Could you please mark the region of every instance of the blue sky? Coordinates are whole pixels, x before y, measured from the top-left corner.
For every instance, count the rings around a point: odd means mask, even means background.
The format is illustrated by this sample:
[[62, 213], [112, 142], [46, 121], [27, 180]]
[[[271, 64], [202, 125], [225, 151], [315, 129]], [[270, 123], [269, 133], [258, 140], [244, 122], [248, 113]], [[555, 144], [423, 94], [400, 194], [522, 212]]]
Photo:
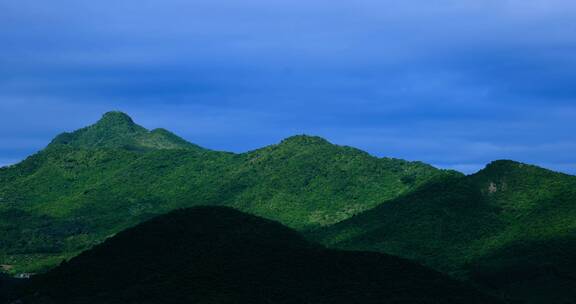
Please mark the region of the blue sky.
[[11, 164], [44, 147], [56, 134], [90, 124], [108, 110], [123, 110], [147, 128], [164, 127], [197, 144], [214, 149], [241, 152], [274, 143], [289, 135], [306, 133], [325, 137], [335, 143], [355, 146], [373, 154], [428, 162], [436, 166], [474, 172], [493, 159], [513, 159], [576, 174], [576, 2], [565, 0], [388, 0], [301, 1], [297, 0], [196, 0], [116, 0], [112, 1], [62, 0], [47, 2], [35, 0], [0, 0], [0, 165]]

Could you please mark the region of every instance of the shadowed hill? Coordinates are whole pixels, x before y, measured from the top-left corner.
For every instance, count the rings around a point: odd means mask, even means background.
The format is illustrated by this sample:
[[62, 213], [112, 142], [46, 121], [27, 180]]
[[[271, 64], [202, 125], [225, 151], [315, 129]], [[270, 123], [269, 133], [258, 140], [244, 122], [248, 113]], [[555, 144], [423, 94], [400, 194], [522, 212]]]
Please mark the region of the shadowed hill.
[[165, 130], [148, 131], [137, 125], [125, 113], [109, 112], [95, 125], [58, 136], [49, 147], [14, 166], [0, 169], [0, 250], [0, 263], [13, 265], [13, 272], [39, 272], [58, 264], [61, 259], [73, 256], [115, 233], [157, 215], [178, 208], [199, 205], [225, 205], [282, 222], [290, 227], [303, 230], [329, 225], [407, 193], [436, 178], [457, 173], [437, 169], [423, 163], [384, 158], [377, 158], [357, 149], [332, 144], [322, 138], [302, 135], [289, 138], [278, 144], [242, 154], [206, 150], [187, 143]]
[[576, 260], [574, 236], [576, 229], [576, 177], [554, 172], [533, 166], [511, 161], [495, 161], [476, 174], [464, 177], [452, 177], [429, 184], [416, 191], [328, 228], [319, 230], [310, 237], [329, 245], [339, 248], [385, 252], [417, 260], [435, 268], [463, 278], [472, 279], [497, 293], [503, 293], [533, 301], [543, 298], [532, 296], [535, 290], [547, 300], [539, 303], [549, 303], [554, 298], [567, 299], [576, 296], [572, 291], [576, 289], [576, 268], [571, 260]]
[[327, 250], [307, 242], [295, 232], [277, 223], [222, 207], [200, 207], [169, 213], [122, 232], [91, 250], [84, 253], [50, 272], [35, 279], [22, 303], [195, 303], [331, 303], [445, 303], [496, 303], [490, 299], [469, 288], [438, 273], [408, 261], [383, 254]]

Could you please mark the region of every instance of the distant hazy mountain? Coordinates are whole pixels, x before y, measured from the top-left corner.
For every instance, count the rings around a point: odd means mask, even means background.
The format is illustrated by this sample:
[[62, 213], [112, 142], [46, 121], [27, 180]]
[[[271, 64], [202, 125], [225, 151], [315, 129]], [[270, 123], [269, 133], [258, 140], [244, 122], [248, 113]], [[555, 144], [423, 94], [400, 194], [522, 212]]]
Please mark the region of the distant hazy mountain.
[[294, 231], [274, 222], [223, 207], [200, 207], [172, 212], [126, 230], [46, 274], [35, 279], [20, 303], [96, 304], [105, 303], [216, 303], [295, 303], [331, 304], [344, 303], [419, 303], [468, 304], [497, 302], [442, 274], [405, 260], [384, 254], [328, 250], [307, 242]]
[[521, 298], [530, 303], [572, 303], [576, 296], [576, 177], [554, 172], [537, 167], [510, 161], [495, 161], [476, 174], [464, 177], [449, 177], [424, 186], [420, 189], [330, 227], [315, 232], [311, 237], [333, 247], [384, 252], [413, 259], [440, 270], [472, 281], [495, 293]]
[[308, 136], [293, 136], [277, 144], [243, 154], [213, 151], [189, 143], [165, 130], [149, 131], [137, 125], [124, 113], [110, 112], [94, 125], [56, 137], [48, 147], [17, 165], [0, 169], [0, 264], [12, 265], [12, 272], [38, 272], [55, 266], [64, 258], [73, 256], [119, 231], [157, 215], [178, 208], [199, 205], [224, 205], [279, 221], [293, 228], [304, 230], [330, 225], [414, 190], [435, 179], [447, 176], [461, 176], [456, 172], [439, 170], [423, 163], [384, 158], [377, 158], [357, 149], [334, 145], [321, 138]]

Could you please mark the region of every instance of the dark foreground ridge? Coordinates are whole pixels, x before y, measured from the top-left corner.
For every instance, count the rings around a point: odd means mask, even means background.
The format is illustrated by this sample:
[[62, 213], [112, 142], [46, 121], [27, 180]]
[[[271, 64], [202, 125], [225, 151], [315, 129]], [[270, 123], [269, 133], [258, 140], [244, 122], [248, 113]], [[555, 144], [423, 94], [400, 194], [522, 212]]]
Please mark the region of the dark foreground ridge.
[[33, 281], [21, 303], [190, 303], [384, 303], [497, 303], [483, 295], [441, 274], [403, 259], [383, 254], [329, 250], [304, 240], [298, 233], [277, 223], [224, 207], [198, 207], [174, 211], [166, 215], [160, 216], [121, 233]]

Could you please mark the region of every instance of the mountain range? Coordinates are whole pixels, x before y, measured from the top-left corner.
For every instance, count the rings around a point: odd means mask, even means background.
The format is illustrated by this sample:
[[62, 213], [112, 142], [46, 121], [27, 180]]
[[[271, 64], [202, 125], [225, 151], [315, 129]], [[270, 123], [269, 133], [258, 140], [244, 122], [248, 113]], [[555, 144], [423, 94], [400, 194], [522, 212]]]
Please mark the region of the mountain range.
[[[528, 303], [567, 303], [576, 297], [576, 237], [576, 177], [508, 160], [494, 161], [477, 173], [467, 176], [455, 171], [438, 169], [424, 163], [375, 157], [355, 148], [335, 145], [319, 137], [301, 135], [290, 137], [277, 144], [240, 154], [209, 150], [188, 142], [164, 129], [146, 130], [122, 112], [109, 112], [93, 125], [76, 131], [59, 135], [44, 149], [18, 164], [0, 169], [0, 265], [9, 273], [45, 272], [91, 248], [109, 239], [118, 247], [124, 230], [176, 209], [198, 206], [225, 206], [281, 223], [306, 237], [309, 241], [340, 250], [367, 251], [390, 254], [415, 261], [501, 298], [522, 300]], [[73, 269], [67, 264], [48, 273], [58, 273], [59, 269]]]
[[189, 143], [166, 131], [149, 131], [135, 124], [127, 115], [117, 112], [106, 113], [96, 124], [74, 132], [59, 135], [43, 150], [14, 166], [0, 169], [0, 226], [5, 233], [0, 236], [0, 254], [3, 258], [2, 264], [10, 264], [14, 272], [37, 272], [57, 265], [61, 259], [73, 256], [123, 229], [173, 209], [198, 205], [225, 205], [278, 221], [298, 230], [307, 230], [335, 223], [414, 189], [434, 178], [458, 173], [439, 170], [423, 163], [375, 157], [354, 148], [333, 145], [320, 137], [296, 136], [285, 139], [281, 143], [246, 153], [238, 154], [208, 150]]

